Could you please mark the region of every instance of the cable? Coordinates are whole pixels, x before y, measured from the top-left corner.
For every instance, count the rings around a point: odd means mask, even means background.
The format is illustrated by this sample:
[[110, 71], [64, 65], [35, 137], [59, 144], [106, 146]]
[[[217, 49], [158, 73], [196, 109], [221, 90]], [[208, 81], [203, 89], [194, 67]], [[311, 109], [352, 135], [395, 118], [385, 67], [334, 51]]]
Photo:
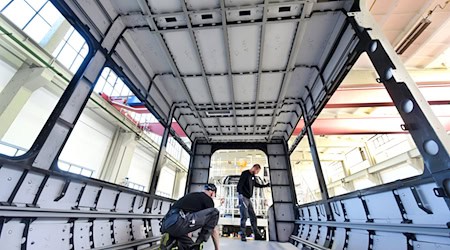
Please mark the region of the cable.
[[378, 0], [374, 0], [374, 1], [371, 5], [369, 9], [370, 12], [374, 6], [374, 5], [377, 1]]
[[443, 6], [440, 5], [442, 4], [438, 4], [431, 10], [430, 10], [425, 18], [426, 19], [428, 19], [438, 7], [439, 8], [442, 10], [445, 9], [448, 4], [449, 4], [450, 0], [447, 0]]

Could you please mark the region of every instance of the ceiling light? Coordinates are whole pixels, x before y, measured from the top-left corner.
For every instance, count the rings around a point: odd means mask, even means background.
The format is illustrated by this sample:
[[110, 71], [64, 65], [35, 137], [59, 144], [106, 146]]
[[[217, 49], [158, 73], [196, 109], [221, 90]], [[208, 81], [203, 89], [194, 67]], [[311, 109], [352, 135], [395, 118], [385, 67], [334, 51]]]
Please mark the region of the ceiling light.
[[209, 117], [213, 117], [220, 116], [230, 115], [232, 114], [231, 110], [212, 110], [210, 111], [206, 111], [206, 115]]
[[402, 55], [411, 45], [424, 31], [431, 23], [430, 19], [424, 18], [412, 29], [412, 30], [406, 37], [399, 45], [396, 49], [395, 51], [397, 54]]

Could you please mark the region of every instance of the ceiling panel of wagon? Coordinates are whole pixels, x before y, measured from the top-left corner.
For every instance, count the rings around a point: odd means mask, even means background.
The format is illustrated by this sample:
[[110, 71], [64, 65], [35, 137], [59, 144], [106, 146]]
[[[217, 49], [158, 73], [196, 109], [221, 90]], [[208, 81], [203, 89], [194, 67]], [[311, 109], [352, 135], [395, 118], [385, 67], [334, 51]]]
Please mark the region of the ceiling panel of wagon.
[[174, 117], [192, 140], [204, 140], [212, 142], [227, 141], [252, 141], [265, 142], [275, 139], [288, 139], [302, 114], [298, 104], [300, 100], [305, 102], [308, 112], [325, 100], [325, 89], [330, 88], [357, 43], [354, 33], [345, 22], [345, 12], [350, 10], [353, 1], [317, 1], [209, 0], [127, 0], [78, 1], [72, 0], [69, 5], [83, 22], [89, 26], [92, 33], [111, 54], [111, 56], [136, 87], [161, 116], [168, 120], [170, 109], [174, 107]]

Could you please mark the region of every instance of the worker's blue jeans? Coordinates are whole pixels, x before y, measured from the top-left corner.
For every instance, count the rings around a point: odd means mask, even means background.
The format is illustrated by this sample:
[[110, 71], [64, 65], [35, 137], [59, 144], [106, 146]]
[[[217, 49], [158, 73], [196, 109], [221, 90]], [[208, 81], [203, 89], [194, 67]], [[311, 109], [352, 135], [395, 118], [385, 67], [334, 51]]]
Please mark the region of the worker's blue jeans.
[[256, 235], [256, 234], [260, 234], [257, 227], [257, 220], [252, 203], [251, 203], [250, 199], [240, 194], [239, 193], [238, 199], [239, 197], [240, 218], [240, 224], [241, 232], [245, 237], [246, 231], [246, 224], [247, 218], [250, 218], [251, 225], [253, 233]]

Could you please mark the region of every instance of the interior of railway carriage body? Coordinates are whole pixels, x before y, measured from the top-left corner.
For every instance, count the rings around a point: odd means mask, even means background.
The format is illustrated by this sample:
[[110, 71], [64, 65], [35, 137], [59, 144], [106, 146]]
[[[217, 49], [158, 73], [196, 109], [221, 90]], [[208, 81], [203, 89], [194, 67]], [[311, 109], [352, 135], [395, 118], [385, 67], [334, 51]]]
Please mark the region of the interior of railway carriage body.
[[[205, 183], [212, 182], [219, 187], [216, 205], [221, 212], [220, 229], [231, 228], [239, 221], [232, 178], [257, 162], [263, 166], [258, 178], [272, 186], [255, 193], [254, 200], [260, 226], [266, 231], [267, 241], [242, 241], [224, 236], [219, 242], [223, 249], [450, 249], [449, 115], [450, 51], [450, 3], [443, 0], [373, 0], [361, 1], [287, 0], [283, 1], [263, 0], [92, 0], [0, 0], [0, 249], [157, 249], [160, 238], [160, 221], [175, 200], [190, 192], [200, 191]], [[214, 249], [210, 240], [204, 249]]]

